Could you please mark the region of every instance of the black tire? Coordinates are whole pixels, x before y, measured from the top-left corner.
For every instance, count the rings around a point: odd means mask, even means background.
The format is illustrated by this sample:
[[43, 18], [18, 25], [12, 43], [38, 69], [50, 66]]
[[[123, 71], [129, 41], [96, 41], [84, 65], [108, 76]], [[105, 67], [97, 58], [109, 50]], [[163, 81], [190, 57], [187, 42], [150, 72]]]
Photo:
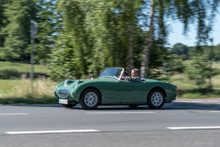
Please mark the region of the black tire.
[[61, 105], [67, 108], [72, 108], [77, 104], [63, 104]]
[[[165, 102], [165, 95], [163, 91], [159, 89], [153, 89], [155, 90], [151, 91], [147, 99], [147, 103], [149, 107], [149, 108], [154, 109], [158, 109], [162, 108]], [[156, 96], [156, 101], [155, 99]]]
[[131, 108], [136, 108], [140, 105], [134, 104], [129, 104], [128, 106]]
[[82, 93], [82, 94], [80, 98], [80, 103], [83, 109], [86, 110], [91, 110], [96, 109], [99, 104], [100, 104], [101, 98], [100, 94], [99, 93], [96, 89], [90, 88], [86, 90]]

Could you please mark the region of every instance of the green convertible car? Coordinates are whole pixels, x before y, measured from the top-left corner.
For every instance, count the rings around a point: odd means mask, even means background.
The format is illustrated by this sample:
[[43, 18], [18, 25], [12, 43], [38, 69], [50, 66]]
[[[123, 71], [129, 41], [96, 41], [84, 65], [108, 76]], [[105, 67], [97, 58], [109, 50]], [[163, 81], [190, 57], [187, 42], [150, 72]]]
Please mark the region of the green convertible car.
[[124, 68], [112, 67], [110, 68], [105, 68], [98, 78], [91, 79], [75, 80], [66, 80], [62, 82], [57, 85], [54, 91], [55, 96], [59, 99], [59, 103], [65, 107], [70, 108], [74, 107], [76, 104], [80, 103], [83, 109], [96, 109], [98, 105], [127, 105], [131, 107], [136, 107], [139, 105], [148, 105], [152, 109], [159, 109], [166, 103], [171, 102], [176, 99], [176, 86], [168, 83], [156, 80], [148, 79], [141, 79], [141, 81], [136, 81], [120, 80], [124, 72]]

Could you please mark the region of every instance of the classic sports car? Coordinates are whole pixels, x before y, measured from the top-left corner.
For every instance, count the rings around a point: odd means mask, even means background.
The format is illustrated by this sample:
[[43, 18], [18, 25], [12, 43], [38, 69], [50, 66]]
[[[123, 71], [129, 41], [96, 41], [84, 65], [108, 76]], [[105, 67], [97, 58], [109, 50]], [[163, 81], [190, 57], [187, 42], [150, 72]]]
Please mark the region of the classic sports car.
[[171, 102], [176, 99], [176, 86], [168, 83], [156, 80], [148, 79], [141, 79], [141, 81], [136, 81], [120, 80], [124, 72], [124, 68], [112, 67], [104, 69], [100, 76], [94, 79], [76, 80], [66, 80], [62, 82], [57, 85], [54, 91], [55, 96], [59, 99], [59, 103], [65, 107], [70, 108], [74, 107], [76, 104], [80, 103], [83, 109], [96, 109], [98, 105], [106, 105], [104, 104], [113, 105], [128, 105], [131, 107], [136, 107], [139, 105], [148, 105], [152, 109], [159, 109], [166, 103]]

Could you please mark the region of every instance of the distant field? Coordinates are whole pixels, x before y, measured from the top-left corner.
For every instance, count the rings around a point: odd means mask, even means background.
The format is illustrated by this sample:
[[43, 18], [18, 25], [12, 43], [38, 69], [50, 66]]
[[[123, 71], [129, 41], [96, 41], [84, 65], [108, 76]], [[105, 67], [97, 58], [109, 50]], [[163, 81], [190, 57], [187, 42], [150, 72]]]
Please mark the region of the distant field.
[[[20, 97], [27, 98], [31, 96], [31, 81], [28, 79], [19, 79], [17, 80], [0, 80], [0, 98], [9, 98]], [[57, 83], [53, 82], [49, 79], [41, 78], [34, 80], [34, 97], [38, 98], [46, 96], [54, 97], [53, 90], [54, 90]]]
[[[3, 70], [12, 70], [10, 69], [17, 70], [19, 72], [30, 72], [31, 70], [31, 64], [21, 63], [17, 63], [5, 61], [6, 62], [0, 61], [0, 71]], [[34, 65], [34, 68], [35, 72], [45, 73], [45, 74], [49, 72], [49, 68], [47, 66], [43, 65]]]
[[[220, 98], [220, 74], [212, 77], [212, 79], [213, 91], [209, 91], [209, 89], [207, 88], [209, 84], [209, 80], [207, 78], [206, 83], [206, 84], [197, 86], [194, 81], [190, 80], [183, 74], [176, 74], [178, 75], [171, 76], [169, 82], [173, 84], [178, 86], [179, 93], [178, 96], [180, 98], [204, 98], [213, 97]], [[220, 70], [220, 62], [213, 62], [212, 67], [213, 68], [219, 68]], [[190, 61], [185, 61], [185, 65], [189, 64], [192, 62]]]
[[47, 66], [43, 65], [35, 65], [34, 68], [35, 74], [34, 89], [34, 93], [32, 96], [31, 91], [31, 82], [27, 76], [28, 76], [31, 70], [31, 65], [29, 64], [22, 63], [4, 62], [0, 62], [0, 103], [24, 103], [22, 104], [29, 103], [52, 103], [57, 102], [57, 100], [54, 96], [53, 91], [57, 83], [55, 83], [49, 79], [45, 78], [45, 75], [49, 72], [49, 68]]
[[[26, 75], [26, 77], [29, 77], [30, 75], [31, 70], [31, 66], [30, 64], [22, 63], [6, 62], [0, 62], [0, 79], [18, 79], [22, 77], [20, 76]], [[34, 68], [35, 78], [45, 76], [43, 77], [47, 76], [48, 72], [49, 72], [49, 68], [45, 65], [34, 65]]]
[[214, 62], [212, 65], [213, 68], [217, 68], [220, 69], [220, 62]]

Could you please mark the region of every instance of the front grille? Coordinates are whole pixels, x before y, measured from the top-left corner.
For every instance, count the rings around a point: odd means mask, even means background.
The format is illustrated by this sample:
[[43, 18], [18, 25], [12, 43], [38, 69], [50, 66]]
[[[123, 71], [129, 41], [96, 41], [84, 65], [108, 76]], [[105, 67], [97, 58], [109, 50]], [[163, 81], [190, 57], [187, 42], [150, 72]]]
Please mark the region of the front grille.
[[69, 92], [69, 90], [67, 89], [61, 89], [57, 91], [59, 92], [58, 93], [59, 97], [64, 98], [66, 98], [68, 96]]

